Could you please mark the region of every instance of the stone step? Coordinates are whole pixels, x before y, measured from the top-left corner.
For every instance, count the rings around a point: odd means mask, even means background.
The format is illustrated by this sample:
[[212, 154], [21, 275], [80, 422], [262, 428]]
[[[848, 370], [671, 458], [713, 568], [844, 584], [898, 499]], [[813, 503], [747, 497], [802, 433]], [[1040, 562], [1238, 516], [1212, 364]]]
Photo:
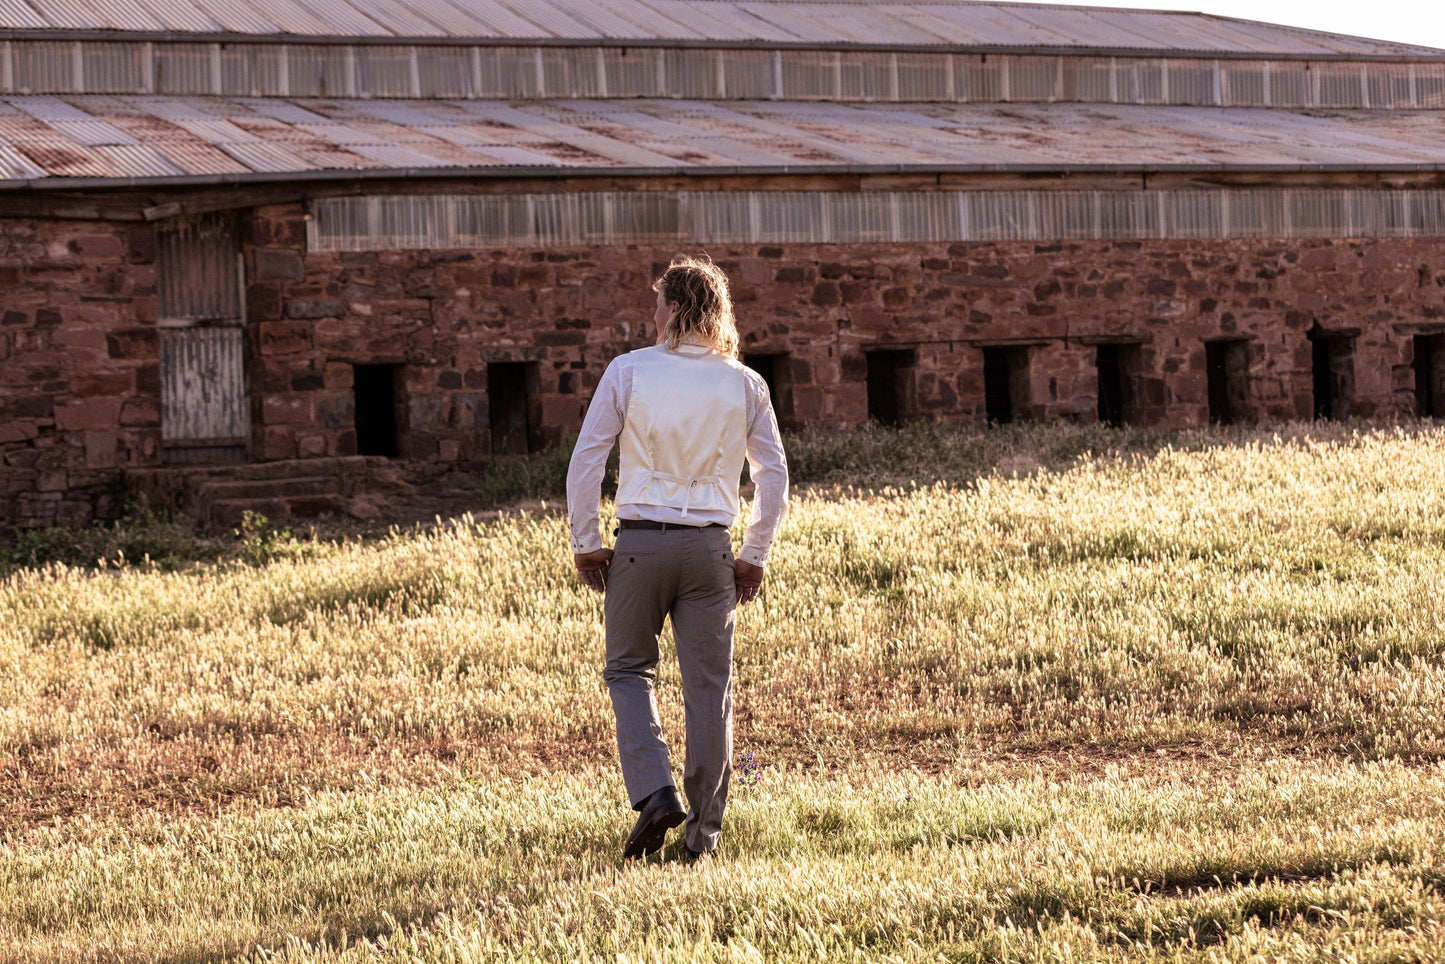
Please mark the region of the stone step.
[[215, 501], [207, 506], [198, 521], [205, 531], [216, 534], [240, 528], [248, 510], [264, 517], [273, 526], [290, 520], [291, 514], [291, 505], [285, 498], [238, 498]]
[[271, 479], [251, 479], [241, 478], [210, 480], [200, 484], [198, 495], [202, 504], [224, 500], [310, 497], [325, 495], [339, 495], [341, 491], [340, 481], [335, 476], [311, 476]]
[[348, 501], [338, 494], [318, 494], [285, 498], [233, 498], [218, 500], [210, 504], [202, 521], [205, 528], [212, 532], [221, 532], [239, 528], [248, 510], [265, 517], [268, 524], [274, 526], [298, 519], [312, 519], [328, 516], [343, 516], [348, 514]]
[[246, 509], [265, 515], [271, 523], [335, 514], [368, 520], [380, 519], [391, 497], [404, 497], [414, 491], [395, 462], [376, 456], [348, 456], [215, 466], [191, 466], [127, 470], [127, 491], [159, 511], [181, 514], [192, 519], [197, 526], [212, 532], [225, 532], [239, 526]]

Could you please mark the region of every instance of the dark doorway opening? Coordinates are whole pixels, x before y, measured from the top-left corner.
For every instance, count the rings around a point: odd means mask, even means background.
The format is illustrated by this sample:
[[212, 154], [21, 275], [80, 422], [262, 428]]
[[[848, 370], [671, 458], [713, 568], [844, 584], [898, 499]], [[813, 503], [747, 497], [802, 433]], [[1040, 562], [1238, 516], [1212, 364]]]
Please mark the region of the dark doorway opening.
[[775, 413], [780, 422], [790, 421], [792, 414], [792, 399], [791, 356], [787, 353], [747, 353], [742, 356], [743, 364], [759, 374], [766, 383]]
[[1098, 417], [1101, 422], [1114, 427], [1130, 424], [1137, 420], [1137, 386], [1139, 374], [1139, 346], [1134, 344], [1102, 344], [1097, 347], [1096, 364], [1098, 375]]
[[1318, 421], [1348, 418], [1353, 392], [1353, 338], [1329, 333], [1316, 326], [1308, 335], [1311, 341], [1312, 352], [1313, 414]]
[[1233, 424], [1244, 419], [1248, 410], [1247, 380], [1248, 368], [1247, 342], [1240, 340], [1206, 342], [1206, 359], [1209, 419], [1213, 423], [1223, 425]]
[[397, 425], [397, 402], [398, 366], [385, 364], [354, 364], [353, 385], [357, 454], [395, 458], [399, 452]]
[[1002, 424], [1029, 418], [1032, 401], [1030, 386], [1029, 351], [1026, 346], [983, 348], [985, 403], [985, 414], [988, 421]]
[[493, 454], [523, 454], [538, 450], [537, 420], [532, 413], [532, 401], [536, 396], [538, 373], [536, 363], [491, 363], [487, 365], [489, 418], [491, 437], [491, 450]]
[[915, 362], [915, 353], [911, 350], [876, 350], [866, 352], [867, 370], [867, 399], [868, 417], [884, 425], [897, 426], [913, 414], [912, 373]]
[[1445, 335], [1416, 335], [1413, 340], [1415, 381], [1416, 415], [1422, 418], [1445, 418]]

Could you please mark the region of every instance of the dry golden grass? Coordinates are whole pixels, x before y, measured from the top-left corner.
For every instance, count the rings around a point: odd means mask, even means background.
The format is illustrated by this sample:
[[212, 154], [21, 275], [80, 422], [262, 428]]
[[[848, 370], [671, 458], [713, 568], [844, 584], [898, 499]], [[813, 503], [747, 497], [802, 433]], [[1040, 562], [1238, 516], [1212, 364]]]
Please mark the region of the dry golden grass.
[[[738, 746], [761, 765], [761, 781], [737, 786], [720, 861], [618, 868], [616, 852], [629, 823], [614, 766], [610, 709], [600, 678], [600, 604], [574, 580], [563, 519], [554, 509], [398, 533], [377, 541], [271, 547], [270, 563], [20, 569], [0, 582], [0, 957], [17, 960], [218, 960], [257, 955], [299, 960], [690, 959], [1114, 960], [1429, 959], [1440, 956], [1445, 736], [1445, 433], [1430, 428], [1145, 436], [1051, 427], [1003, 433], [921, 426], [905, 432], [794, 439], [797, 461], [818, 484], [798, 498], [774, 556], [763, 597], [738, 620]], [[675, 664], [666, 659], [659, 685], [665, 727], [682, 732]]]

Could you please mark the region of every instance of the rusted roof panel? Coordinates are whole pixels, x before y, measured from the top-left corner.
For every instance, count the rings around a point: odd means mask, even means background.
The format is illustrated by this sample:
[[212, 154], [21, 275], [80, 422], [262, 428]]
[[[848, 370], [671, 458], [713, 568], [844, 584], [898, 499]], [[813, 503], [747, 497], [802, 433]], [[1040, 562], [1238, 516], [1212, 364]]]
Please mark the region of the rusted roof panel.
[[229, 121], [218, 119], [203, 119], [177, 118], [172, 121], [176, 126], [184, 129], [202, 141], [220, 146], [261, 142], [261, 138]]
[[350, 147], [362, 145], [384, 146], [395, 142], [356, 129], [344, 124], [334, 123], [318, 124], [296, 125], [296, 131], [329, 143]]
[[218, 33], [245, 36], [446, 38], [494, 40], [698, 42], [865, 45], [904, 48], [921, 46], [1162, 51], [1281, 56], [1439, 56], [1438, 50], [1196, 13], [941, 0], [868, 4], [835, 0], [251, 0], [246, 4], [215, 0], [0, 0], [0, 31], [53, 30], [117, 31], [159, 34]]
[[252, 169], [214, 145], [199, 141], [166, 140], [153, 143], [154, 148], [188, 175], [205, 176], [254, 173]]
[[1445, 133], [1429, 113], [1059, 104], [879, 104], [769, 101], [575, 100], [513, 104], [473, 101], [174, 98], [114, 95], [102, 97], [0, 98], [0, 179], [6, 187], [78, 177], [128, 181], [223, 175], [314, 175], [325, 171], [455, 169], [476, 173], [518, 166], [584, 171], [695, 172], [911, 170], [915, 171], [1233, 169], [1445, 170]]
[[0, 177], [15, 180], [27, 180], [41, 178], [48, 176], [48, 172], [40, 167], [25, 154], [8, 144], [0, 143]]
[[129, 177], [154, 178], [171, 177], [186, 173], [183, 169], [172, 163], [162, 154], [147, 146], [138, 144], [96, 146], [95, 152], [106, 158]]
[[259, 141], [244, 143], [226, 143], [218, 145], [227, 153], [254, 172], [280, 174], [316, 169], [316, 166], [285, 146]]
[[20, 142], [15, 145], [36, 166], [47, 172], [47, 176], [62, 178], [125, 178], [118, 165], [90, 149], [76, 143], [57, 145], [50, 143]]
[[30, 117], [8, 117], [0, 117], [0, 142], [13, 144], [23, 142], [46, 143], [62, 146], [71, 142], [65, 134], [43, 122]]

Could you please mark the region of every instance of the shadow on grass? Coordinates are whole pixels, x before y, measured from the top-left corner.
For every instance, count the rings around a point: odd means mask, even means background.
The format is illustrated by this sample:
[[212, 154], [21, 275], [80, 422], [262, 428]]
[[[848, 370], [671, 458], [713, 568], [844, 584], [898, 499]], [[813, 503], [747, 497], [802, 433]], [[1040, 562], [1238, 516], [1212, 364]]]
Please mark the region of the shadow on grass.
[[[895, 429], [871, 424], [855, 428], [808, 429], [783, 436], [794, 487], [840, 487], [867, 494], [886, 488], [908, 488], [933, 485], [970, 486], [989, 476], [1015, 477], [1068, 471], [1082, 460], [1152, 458], [1167, 450], [1192, 451], [1240, 445], [1343, 444], [1372, 433], [1389, 432], [1408, 438], [1445, 432], [1437, 423], [1425, 420], [1386, 425], [1329, 422], [1171, 430], [1056, 423], [1006, 425], [919, 421]], [[225, 537], [204, 538], [163, 510], [134, 502], [120, 520], [84, 525], [0, 529], [0, 574], [55, 563], [82, 569], [122, 563], [172, 569], [222, 560], [258, 565], [301, 551], [308, 544], [323, 552], [327, 542], [394, 535], [396, 521], [329, 520], [303, 537], [259, 520]], [[529, 500], [563, 499], [572, 439], [555, 448], [525, 456], [505, 456], [454, 471], [426, 488], [446, 490], [442, 503], [455, 502], [459, 512], [503, 510]], [[1106, 542], [1078, 549], [1082, 557], [1150, 555], [1149, 547]], [[431, 528], [434, 513], [421, 514], [411, 505], [404, 514], [417, 529]], [[614, 494], [617, 456], [614, 448], [603, 488], [604, 497]]]
[[969, 486], [980, 478], [998, 475], [1018, 476], [1067, 471], [1086, 459], [1150, 459], [1167, 450], [1186, 452], [1243, 445], [1346, 444], [1360, 436], [1387, 431], [1408, 439], [1445, 431], [1434, 421], [1412, 421], [1404, 423], [1320, 422], [1168, 430], [1059, 423], [1015, 423], [1006, 425], [945, 422], [914, 422], [897, 429], [872, 424], [854, 429], [810, 429], [784, 436], [792, 481], [797, 485], [842, 486], [865, 492], [891, 487], [927, 486], [938, 483]]

